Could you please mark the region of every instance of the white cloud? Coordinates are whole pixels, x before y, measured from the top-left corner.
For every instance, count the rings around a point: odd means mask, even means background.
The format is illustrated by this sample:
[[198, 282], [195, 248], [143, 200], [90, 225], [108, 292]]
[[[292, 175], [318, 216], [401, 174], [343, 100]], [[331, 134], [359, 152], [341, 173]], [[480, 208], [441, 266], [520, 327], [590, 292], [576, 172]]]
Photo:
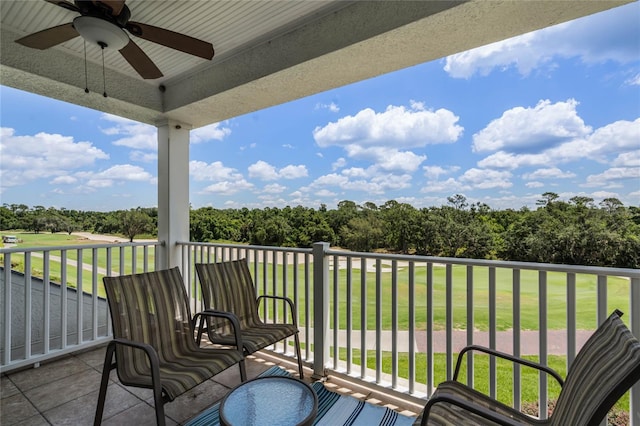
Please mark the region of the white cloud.
[[317, 191], [313, 194], [319, 197], [333, 197], [337, 195], [337, 193], [329, 190], [327, 189], [322, 189]]
[[524, 185], [528, 188], [540, 188], [545, 186], [545, 184], [541, 182], [537, 181], [530, 181], [532, 182], [528, 182]]
[[515, 66], [519, 73], [526, 76], [535, 69], [546, 65], [553, 66], [553, 58], [570, 58], [577, 57], [586, 64], [602, 63], [608, 61], [615, 61], [619, 63], [626, 63], [637, 60], [637, 53], [640, 47], [640, 28], [637, 24], [638, 4], [632, 4], [570, 22], [558, 25], [446, 57], [444, 70], [454, 78], [469, 78], [476, 74], [487, 75], [494, 69], [505, 70]]
[[634, 179], [640, 182], [640, 167], [613, 167], [599, 174], [589, 175], [584, 186], [599, 187], [617, 187], [621, 185], [621, 180]]
[[201, 191], [200, 190], [200, 194], [232, 195], [239, 192], [243, 191], [247, 191], [253, 189], [254, 185], [250, 183], [243, 179], [236, 181], [225, 181], [216, 183], [208, 186]]
[[368, 160], [375, 164], [380, 168], [387, 171], [396, 170], [408, 172], [413, 172], [419, 167], [421, 163], [428, 158], [424, 155], [418, 155], [410, 151], [401, 151], [384, 147], [363, 147], [356, 145], [351, 145], [345, 148], [349, 157], [357, 158], [361, 159]]
[[439, 179], [439, 176], [457, 172], [460, 168], [456, 166], [443, 167], [439, 166], [424, 166], [423, 168], [424, 172], [424, 176], [430, 179], [435, 180]]
[[293, 165], [289, 165], [279, 170], [279, 176], [285, 179], [294, 179], [308, 176], [308, 172], [305, 165], [299, 165], [295, 166]]
[[157, 161], [158, 157], [157, 152], [147, 152], [135, 150], [130, 152], [129, 157], [130, 161], [149, 163]]
[[331, 166], [333, 171], [337, 170], [337, 169], [345, 167], [347, 163], [346, 159], [344, 157], [340, 157], [340, 158], [333, 162]]
[[75, 142], [73, 137], [41, 132], [34, 135], [16, 135], [13, 128], [0, 128], [0, 155], [2, 159], [1, 182], [2, 187], [7, 187], [21, 185], [42, 178], [52, 178], [69, 175], [75, 170], [95, 165], [96, 161], [109, 159], [109, 155], [89, 142]]
[[444, 192], [450, 194], [458, 192], [470, 190], [470, 186], [462, 184], [452, 177], [444, 181], [430, 181], [419, 191], [422, 193], [437, 193]]
[[286, 186], [281, 185], [276, 183], [277, 184], [271, 184], [267, 185], [263, 188], [262, 192], [272, 194], [276, 194], [284, 192], [286, 190]]
[[82, 171], [75, 173], [74, 177], [84, 182], [87, 187], [94, 188], [105, 188], [110, 187], [117, 183], [128, 182], [146, 182], [150, 184], [155, 184], [155, 177], [150, 173], [146, 171], [141, 167], [128, 164], [121, 164], [119, 165], [114, 165], [109, 168], [99, 172], [89, 171]]
[[507, 188], [512, 186], [511, 180], [512, 174], [507, 171], [499, 171], [487, 169], [483, 169], [471, 168], [465, 172], [462, 176], [459, 177], [459, 180], [462, 185], [471, 187], [475, 189]]
[[263, 180], [290, 179], [294, 179], [308, 176], [308, 172], [305, 165], [289, 165], [279, 170], [278, 170], [272, 165], [262, 160], [260, 160], [248, 167], [249, 177], [256, 178]]
[[359, 112], [354, 116], [346, 116], [323, 127], [316, 127], [313, 132], [314, 139], [320, 147], [357, 145], [361, 147], [379, 147], [408, 148], [423, 147], [430, 144], [455, 142], [461, 135], [464, 128], [456, 124], [460, 118], [456, 116], [450, 111], [445, 109], [434, 111], [424, 110], [419, 103], [413, 102], [410, 108], [390, 105], [384, 112], [376, 113], [373, 109], [367, 108]]
[[625, 84], [632, 86], [635, 86], [640, 85], [640, 73], [637, 74], [626, 80]]
[[212, 140], [216, 140], [221, 141], [226, 137], [231, 134], [231, 129], [227, 127], [222, 127], [222, 123], [215, 123], [190, 131], [190, 142], [195, 144]]
[[578, 102], [572, 99], [553, 104], [548, 100], [542, 100], [533, 108], [516, 107], [504, 112], [501, 117], [490, 122], [484, 129], [473, 135], [473, 148], [475, 152], [504, 150], [512, 152], [527, 151], [537, 151], [555, 146], [565, 141], [583, 137], [591, 133], [591, 129], [578, 115], [576, 109]]
[[236, 169], [224, 166], [221, 162], [217, 161], [210, 164], [200, 161], [191, 161], [189, 164], [190, 175], [197, 181], [211, 181], [238, 180], [243, 179], [242, 175], [238, 173]]
[[113, 126], [101, 129], [102, 133], [112, 136], [119, 136], [121, 137], [112, 143], [118, 146], [123, 146], [139, 150], [148, 150], [157, 151], [157, 132], [156, 127], [117, 116], [109, 114], [102, 114], [101, 119], [108, 122]]
[[332, 112], [339, 112], [340, 108], [333, 102], [332, 102], [328, 104], [321, 103], [317, 103], [315, 107], [316, 110], [321, 109], [326, 109]]
[[249, 177], [253, 178], [257, 178], [263, 180], [275, 180], [279, 177], [275, 167], [264, 161], [260, 160], [253, 164], [248, 167]]
[[58, 184], [63, 184], [68, 185], [77, 183], [78, 180], [75, 177], [66, 175], [68, 176], [60, 176], [56, 177], [49, 182], [51, 184], [57, 185]]
[[638, 150], [628, 152], [620, 154], [613, 160], [611, 164], [612, 166], [627, 167], [640, 167], [640, 146]]
[[572, 178], [576, 176], [574, 172], [563, 171], [555, 167], [550, 168], [542, 168], [530, 173], [525, 174], [521, 177], [526, 180], [545, 179], [561, 179]]
[[571, 100], [552, 104], [548, 101], [541, 101], [533, 108], [516, 107], [505, 112], [501, 118], [492, 121], [489, 125], [473, 136], [473, 151], [497, 151], [478, 162], [480, 168], [503, 168], [512, 170], [525, 166], [551, 168], [559, 164], [586, 159], [613, 165], [624, 165], [628, 160], [632, 165], [636, 160], [640, 137], [640, 118], [633, 121], [620, 120], [599, 128], [594, 131], [578, 116], [576, 111], [577, 101]]

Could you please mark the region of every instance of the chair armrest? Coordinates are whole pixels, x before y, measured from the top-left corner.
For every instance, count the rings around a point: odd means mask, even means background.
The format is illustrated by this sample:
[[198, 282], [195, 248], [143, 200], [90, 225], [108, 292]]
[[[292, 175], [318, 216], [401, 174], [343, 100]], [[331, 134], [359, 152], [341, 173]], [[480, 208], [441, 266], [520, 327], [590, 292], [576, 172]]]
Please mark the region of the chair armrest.
[[459, 353], [453, 377], [453, 381], [457, 381], [459, 371], [464, 354], [471, 351], [478, 351], [510, 361], [545, 372], [553, 377], [557, 380], [561, 387], [565, 384], [560, 375], [554, 370], [548, 367], [535, 362], [513, 356], [509, 354], [481, 346], [477, 345], [471, 345], [462, 349]]
[[109, 343], [107, 351], [115, 349], [115, 346], [120, 345], [132, 347], [138, 349], [143, 350], [149, 359], [152, 379], [152, 386], [155, 396], [160, 397], [162, 390], [160, 378], [160, 370], [159, 368], [160, 364], [158, 354], [154, 347], [148, 344], [133, 341], [121, 338], [115, 338]]
[[454, 395], [442, 395], [430, 398], [426, 405], [422, 415], [421, 426], [426, 426], [428, 423], [428, 419], [430, 411], [433, 405], [442, 402], [453, 404], [479, 416], [504, 426], [521, 426], [522, 423], [512, 418], [508, 417], [479, 405], [475, 405], [464, 399], [457, 397]]
[[291, 314], [293, 326], [294, 325], [297, 329], [296, 310], [295, 305], [291, 299], [287, 297], [278, 296], [270, 295], [262, 295], [257, 298], [257, 304], [259, 309], [260, 303], [261, 301], [266, 298], [285, 301], [290, 307]]
[[200, 317], [200, 323], [198, 327], [197, 341], [198, 347], [200, 344], [206, 317], [219, 317], [228, 320], [232, 325], [234, 331], [235, 343], [236, 348], [242, 352], [244, 347], [241, 333], [241, 329], [239, 321], [236, 315], [230, 312], [219, 311], [213, 309], [209, 309], [196, 313], [193, 319], [194, 326]]

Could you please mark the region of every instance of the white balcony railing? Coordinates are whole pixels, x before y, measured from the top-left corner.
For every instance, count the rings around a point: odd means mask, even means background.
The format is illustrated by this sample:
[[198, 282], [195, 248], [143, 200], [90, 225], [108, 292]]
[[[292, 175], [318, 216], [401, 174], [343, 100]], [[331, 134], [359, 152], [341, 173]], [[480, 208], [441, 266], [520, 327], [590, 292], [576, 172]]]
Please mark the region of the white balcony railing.
[[[199, 300], [197, 278], [192, 266], [194, 262], [209, 262], [247, 258], [250, 264], [258, 293], [286, 295], [294, 300], [297, 306], [305, 361], [313, 364], [315, 375], [324, 375], [327, 369], [412, 397], [425, 398], [430, 396], [437, 384], [451, 378], [457, 352], [467, 344], [481, 344], [520, 356], [532, 356], [540, 362], [566, 371], [584, 342], [613, 309], [620, 309], [634, 334], [640, 337], [640, 270], [630, 269], [430, 257], [423, 256], [357, 253], [331, 249], [326, 243], [316, 243], [312, 249], [297, 249], [220, 244], [182, 243], [183, 268], [195, 301]], [[523, 403], [525, 371], [508, 366], [508, 379], [498, 379], [504, 365], [477, 355], [466, 360], [466, 382], [485, 382], [488, 393], [519, 409]], [[636, 384], [628, 397], [632, 425], [640, 425], [640, 384]], [[534, 398], [547, 406], [554, 383], [547, 383], [547, 375], [535, 375], [538, 383]], [[274, 349], [293, 355], [293, 350], [288, 344]], [[369, 363], [365, 366], [361, 361], [366, 352]], [[267, 318], [269, 307], [264, 307]]]
[[33, 365], [45, 360], [100, 344], [111, 339], [111, 323], [101, 277], [107, 275], [118, 275], [135, 272], [143, 272], [156, 269], [155, 247], [161, 243], [155, 242], [124, 243], [28, 248], [4, 248], [0, 250], [3, 261], [0, 270], [0, 308], [0, 372], [5, 372], [18, 368]]
[[[318, 242], [312, 249], [302, 249], [185, 242], [179, 244], [182, 252], [182, 271], [194, 311], [201, 310], [201, 296], [193, 263], [248, 258], [258, 293], [286, 295], [296, 301], [304, 359], [320, 377], [328, 372], [342, 374], [408, 398], [427, 398], [438, 383], [451, 377], [456, 354], [465, 344], [482, 344], [518, 355], [529, 355], [546, 364], [569, 366], [586, 338], [615, 307], [625, 313], [624, 318], [636, 336], [640, 336], [640, 270], [348, 252]], [[4, 257], [0, 296], [0, 372], [8, 371], [108, 341], [111, 335], [110, 322], [102, 289], [101, 276], [156, 270], [155, 247], [161, 243], [123, 243], [25, 249], [0, 249]], [[508, 369], [508, 380], [501, 376], [503, 365], [476, 355], [465, 362], [467, 383], [484, 383], [487, 392], [518, 408], [529, 398], [529, 384], [524, 390], [525, 371]], [[636, 384], [627, 398], [632, 425], [640, 426], [640, 384]], [[534, 398], [546, 405], [554, 391], [546, 376], [538, 376]], [[266, 304], [262, 315], [273, 319], [285, 314]], [[278, 352], [293, 356], [289, 341], [271, 348]]]

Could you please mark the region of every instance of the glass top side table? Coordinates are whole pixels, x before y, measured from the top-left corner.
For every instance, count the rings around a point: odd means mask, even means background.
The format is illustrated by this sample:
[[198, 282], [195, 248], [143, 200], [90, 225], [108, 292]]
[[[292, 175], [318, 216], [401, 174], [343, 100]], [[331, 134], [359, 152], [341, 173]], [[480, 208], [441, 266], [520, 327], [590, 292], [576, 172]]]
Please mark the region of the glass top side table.
[[247, 426], [251, 425], [280, 426], [311, 425], [317, 413], [318, 397], [309, 385], [297, 379], [290, 377], [275, 376], [277, 377], [260, 377], [241, 384], [230, 392], [223, 400], [220, 407], [220, 421], [222, 426]]

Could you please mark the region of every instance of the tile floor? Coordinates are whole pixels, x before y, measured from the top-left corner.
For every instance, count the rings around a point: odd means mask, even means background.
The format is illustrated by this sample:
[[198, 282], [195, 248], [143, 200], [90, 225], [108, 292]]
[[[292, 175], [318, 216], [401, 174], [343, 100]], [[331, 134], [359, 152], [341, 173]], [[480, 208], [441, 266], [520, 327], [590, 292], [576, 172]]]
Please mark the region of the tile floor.
[[[0, 426], [25, 425], [92, 425], [93, 421], [105, 351], [105, 347], [68, 356], [31, 369], [3, 374], [1, 378], [0, 401]], [[124, 387], [119, 383], [114, 370], [107, 393], [103, 425], [128, 425], [143, 426], [155, 424], [152, 390]], [[165, 405], [166, 425], [182, 424], [225, 396], [229, 391], [240, 383], [239, 369], [234, 366]], [[386, 405], [406, 415], [415, 415], [421, 408], [420, 401], [413, 402], [395, 398], [383, 391], [373, 391], [367, 387], [339, 377], [330, 377], [326, 383], [330, 390], [348, 394], [378, 405]], [[261, 351], [255, 356], [248, 357], [246, 363], [248, 379], [253, 378], [274, 365], [280, 365], [296, 375], [296, 365]], [[311, 370], [306, 370], [305, 379], [311, 376]]]

